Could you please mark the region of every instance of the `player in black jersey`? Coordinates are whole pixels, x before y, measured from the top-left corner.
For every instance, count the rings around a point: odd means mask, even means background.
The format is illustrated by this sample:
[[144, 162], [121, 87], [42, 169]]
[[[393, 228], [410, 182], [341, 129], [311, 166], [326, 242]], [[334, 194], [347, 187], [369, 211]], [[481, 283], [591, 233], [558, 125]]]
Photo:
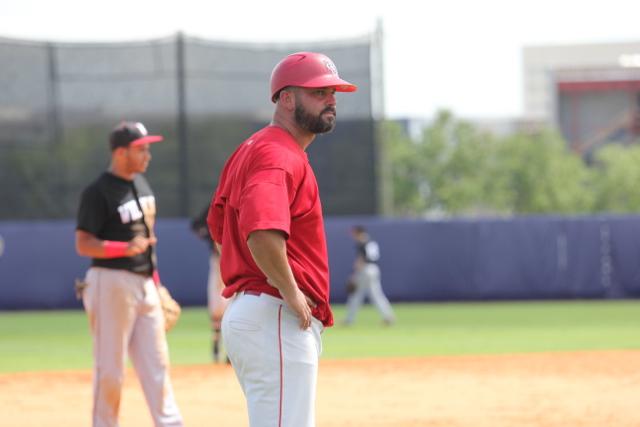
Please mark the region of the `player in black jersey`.
[[373, 303], [380, 313], [385, 324], [390, 325], [396, 320], [390, 304], [382, 289], [380, 275], [380, 270], [378, 264], [380, 257], [380, 251], [378, 243], [371, 239], [364, 226], [357, 225], [352, 228], [352, 236], [356, 244], [356, 249], [357, 255], [354, 264], [354, 270], [350, 281], [355, 284], [355, 289], [349, 296], [347, 303], [347, 316], [343, 324], [349, 325], [354, 321], [358, 310], [366, 297]]
[[183, 427], [182, 417], [175, 401], [169, 376], [169, 359], [162, 312], [157, 287], [158, 280], [154, 247], [157, 241], [154, 231], [156, 208], [153, 192], [143, 175], [151, 159], [149, 144], [161, 141], [161, 136], [149, 135], [142, 123], [122, 122], [110, 134], [111, 166], [85, 189], [81, 196], [76, 229], [76, 248], [79, 255], [92, 258], [92, 262], [85, 279], [88, 285], [83, 294], [83, 303], [88, 316], [93, 338], [94, 369], [92, 426], [97, 427], [118, 425], [118, 414], [125, 367], [125, 358], [129, 355], [142, 386], [155, 427]]

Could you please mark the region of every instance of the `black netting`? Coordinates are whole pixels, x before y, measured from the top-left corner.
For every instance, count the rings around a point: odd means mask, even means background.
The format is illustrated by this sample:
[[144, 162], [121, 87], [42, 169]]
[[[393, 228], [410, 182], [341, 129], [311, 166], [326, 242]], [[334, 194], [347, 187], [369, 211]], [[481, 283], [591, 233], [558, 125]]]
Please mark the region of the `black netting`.
[[147, 174], [157, 195], [161, 217], [194, 216], [207, 203], [215, 186], [223, 162], [236, 145], [269, 121], [273, 108], [269, 98], [269, 76], [274, 65], [288, 53], [303, 50], [323, 51], [335, 61], [343, 78], [357, 84], [360, 88], [355, 94], [339, 95], [339, 123], [333, 134], [320, 136], [308, 151], [321, 188], [325, 212], [329, 214], [370, 214], [376, 212], [375, 137], [372, 109], [373, 92], [381, 90], [372, 84], [371, 60], [373, 45], [369, 38], [347, 41], [301, 45], [226, 43], [178, 36], [149, 42], [97, 44], [41, 43], [0, 39], [0, 219], [68, 218], [74, 216], [80, 191], [108, 165], [107, 137], [113, 126], [122, 119], [142, 121], [151, 132], [165, 135], [165, 142], [152, 146], [153, 160]]

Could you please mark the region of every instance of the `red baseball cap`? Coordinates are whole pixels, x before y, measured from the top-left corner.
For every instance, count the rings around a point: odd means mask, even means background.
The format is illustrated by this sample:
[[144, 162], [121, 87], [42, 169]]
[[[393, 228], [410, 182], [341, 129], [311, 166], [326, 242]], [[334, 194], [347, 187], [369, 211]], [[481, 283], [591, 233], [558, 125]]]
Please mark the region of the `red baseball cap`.
[[357, 90], [357, 86], [340, 78], [336, 67], [332, 60], [324, 54], [312, 52], [299, 52], [287, 56], [276, 65], [272, 72], [271, 79], [271, 96], [272, 102], [275, 102], [281, 90], [289, 86], [293, 86], [309, 88], [332, 87], [339, 92], [353, 92]]
[[142, 123], [138, 122], [131, 122], [123, 121], [113, 129], [110, 135], [110, 146], [112, 151], [119, 147], [127, 147], [153, 143], [162, 141], [164, 137], [157, 135], [148, 135], [148, 131]]

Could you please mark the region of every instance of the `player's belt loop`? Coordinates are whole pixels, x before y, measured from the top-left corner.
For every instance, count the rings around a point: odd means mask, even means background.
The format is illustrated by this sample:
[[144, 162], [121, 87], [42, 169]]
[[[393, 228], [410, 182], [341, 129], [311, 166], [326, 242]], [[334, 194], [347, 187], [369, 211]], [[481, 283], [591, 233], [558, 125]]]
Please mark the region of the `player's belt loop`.
[[247, 290], [243, 291], [243, 294], [248, 295], [259, 296], [263, 294], [265, 292], [254, 290]]

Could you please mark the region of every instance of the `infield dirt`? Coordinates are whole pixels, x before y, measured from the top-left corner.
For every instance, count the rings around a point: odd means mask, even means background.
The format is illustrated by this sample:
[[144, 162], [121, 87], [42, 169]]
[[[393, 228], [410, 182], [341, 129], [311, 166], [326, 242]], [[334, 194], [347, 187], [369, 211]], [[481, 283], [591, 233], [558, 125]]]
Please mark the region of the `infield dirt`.
[[[640, 351], [589, 352], [351, 360], [322, 360], [320, 366], [317, 406], [317, 427], [416, 427], [623, 427], [640, 426]], [[27, 427], [55, 426], [77, 427], [90, 425], [91, 401], [91, 371], [61, 371], [5, 374], [0, 375], [0, 425]], [[244, 398], [230, 366], [213, 364], [204, 366], [179, 366], [172, 369], [174, 389], [187, 427], [238, 427], [247, 425]], [[121, 427], [152, 426], [143, 396], [133, 370], [128, 370], [121, 404]]]

